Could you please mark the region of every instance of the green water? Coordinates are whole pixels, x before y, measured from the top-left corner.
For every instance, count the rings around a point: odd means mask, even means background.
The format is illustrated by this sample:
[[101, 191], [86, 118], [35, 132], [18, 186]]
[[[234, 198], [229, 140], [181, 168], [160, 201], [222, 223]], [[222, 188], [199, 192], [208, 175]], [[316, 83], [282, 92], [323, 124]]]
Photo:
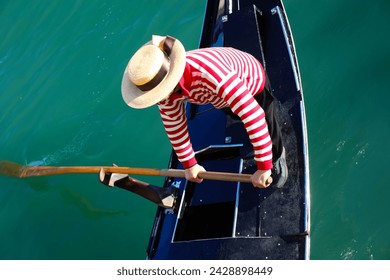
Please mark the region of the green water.
[[[170, 34], [180, 39], [188, 50], [198, 46], [203, 19], [205, 1], [129, 1], [43, 1], [0, 0], [0, 158], [27, 164], [66, 165], [117, 165], [165, 168], [169, 158], [170, 146], [160, 121], [157, 109], [135, 110], [128, 108], [121, 99], [120, 86], [123, 70], [131, 54], [153, 34]], [[388, 82], [390, 71], [390, 41], [387, 30], [390, 23], [390, 5], [388, 1], [284, 0], [294, 34], [303, 82], [308, 125], [311, 179], [312, 214], [311, 219], [311, 258], [316, 259], [390, 259], [390, 207], [388, 201], [390, 196], [388, 164], [390, 157], [387, 145], [390, 136]], [[156, 209], [154, 205], [122, 190], [105, 188], [94, 175], [62, 175], [41, 178], [19, 179], [0, 177], [0, 259], [143, 259]], [[162, 178], [141, 178], [158, 185], [162, 183]]]

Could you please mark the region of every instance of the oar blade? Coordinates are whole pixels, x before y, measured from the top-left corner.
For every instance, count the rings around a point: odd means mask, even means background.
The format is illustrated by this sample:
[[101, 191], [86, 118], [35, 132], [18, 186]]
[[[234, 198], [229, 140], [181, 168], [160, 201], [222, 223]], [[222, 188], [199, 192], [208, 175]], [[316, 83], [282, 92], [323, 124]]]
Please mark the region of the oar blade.
[[8, 161], [2, 160], [4, 161], [0, 161], [0, 175], [12, 177], [21, 178], [24, 170], [26, 166], [10, 161]]

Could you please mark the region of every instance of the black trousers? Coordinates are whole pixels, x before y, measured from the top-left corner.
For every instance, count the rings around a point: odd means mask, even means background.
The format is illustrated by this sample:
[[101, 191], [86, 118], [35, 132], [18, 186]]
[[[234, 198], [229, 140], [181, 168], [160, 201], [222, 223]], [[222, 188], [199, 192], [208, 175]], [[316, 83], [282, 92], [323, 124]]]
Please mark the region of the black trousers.
[[255, 97], [255, 99], [263, 109], [265, 113], [267, 125], [268, 125], [268, 130], [273, 144], [272, 148], [273, 156], [273, 161], [277, 160], [281, 156], [283, 148], [282, 138], [279, 123], [277, 119], [276, 112], [276, 100], [272, 93], [272, 88], [268, 76], [266, 78], [266, 84], [262, 92], [258, 93]]

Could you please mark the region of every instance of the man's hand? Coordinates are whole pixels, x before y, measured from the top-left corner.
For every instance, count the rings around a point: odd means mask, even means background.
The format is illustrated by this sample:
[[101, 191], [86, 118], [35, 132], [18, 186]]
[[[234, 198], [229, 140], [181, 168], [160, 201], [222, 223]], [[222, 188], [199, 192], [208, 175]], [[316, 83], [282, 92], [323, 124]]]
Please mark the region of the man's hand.
[[197, 164], [193, 166], [192, 167], [185, 170], [185, 175], [186, 179], [193, 182], [200, 183], [204, 180], [198, 177], [198, 173], [201, 171], [206, 171], [201, 165]]
[[251, 177], [252, 183], [255, 187], [262, 188], [266, 188], [272, 183], [271, 170], [257, 170]]

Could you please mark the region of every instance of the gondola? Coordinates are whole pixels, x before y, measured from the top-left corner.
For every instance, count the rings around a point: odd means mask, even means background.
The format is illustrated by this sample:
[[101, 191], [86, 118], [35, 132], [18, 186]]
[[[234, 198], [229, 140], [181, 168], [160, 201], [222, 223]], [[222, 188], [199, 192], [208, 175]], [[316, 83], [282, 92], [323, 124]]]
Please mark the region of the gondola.
[[[201, 184], [189, 182], [182, 178], [167, 177], [163, 187], [175, 190], [175, 204], [173, 208], [158, 207], [147, 249], [147, 259], [267, 259], [309, 259], [310, 251], [310, 191], [307, 132], [301, 81], [293, 38], [283, 3], [277, 0], [208, 0], [206, 7], [203, 27], [199, 48], [222, 46], [236, 48], [250, 53], [263, 63], [271, 83], [274, 95], [278, 100], [278, 115], [282, 131], [289, 172], [288, 181], [282, 189], [273, 188], [259, 189], [247, 183], [204, 180]], [[209, 105], [200, 105], [188, 104], [186, 109], [189, 131], [198, 162], [210, 171], [216, 171], [253, 174], [256, 166], [250, 156], [252, 148], [245, 130], [240, 120]], [[173, 151], [169, 163], [169, 169], [183, 169]]]

